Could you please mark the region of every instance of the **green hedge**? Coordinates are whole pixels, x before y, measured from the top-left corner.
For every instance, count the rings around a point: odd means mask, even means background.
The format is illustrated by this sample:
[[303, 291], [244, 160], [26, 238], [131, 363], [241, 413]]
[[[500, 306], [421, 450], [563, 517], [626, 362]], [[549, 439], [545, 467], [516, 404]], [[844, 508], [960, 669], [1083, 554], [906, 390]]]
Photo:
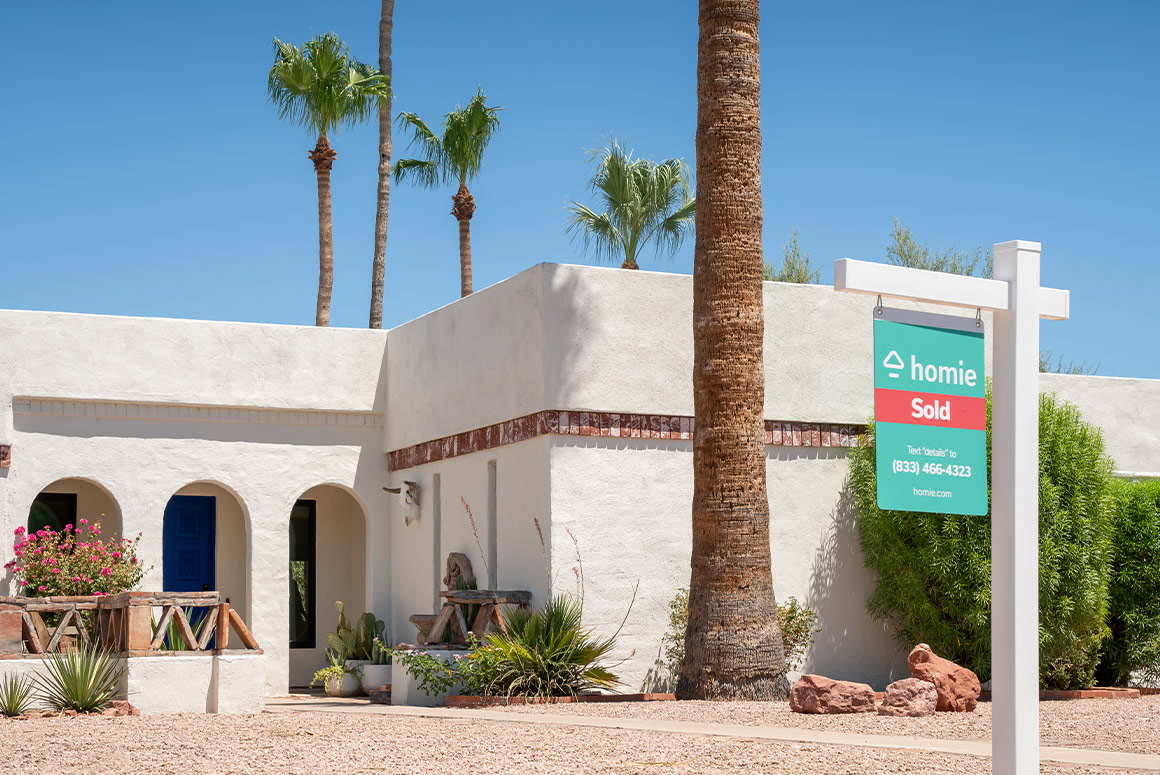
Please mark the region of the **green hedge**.
[[[1040, 625], [1041, 683], [1047, 688], [1069, 688], [1091, 685], [1107, 629], [1109, 576], [1112, 536], [1110, 485], [1112, 468], [1099, 429], [1084, 422], [1076, 408], [1049, 395], [1040, 395]], [[981, 517], [878, 510], [876, 497], [874, 430], [871, 422], [865, 442], [851, 451], [851, 484], [859, 512], [859, 533], [866, 564], [877, 574], [877, 584], [867, 606], [873, 617], [888, 622], [904, 648], [925, 641], [939, 654], [971, 668], [985, 681], [990, 675], [990, 516]], [[987, 442], [990, 449], [991, 395], [987, 394]]]
[[1133, 676], [1151, 685], [1160, 685], [1160, 481], [1133, 482], [1120, 480], [1113, 485], [1115, 531], [1111, 572], [1109, 625], [1112, 637], [1106, 643], [1098, 678], [1102, 684], [1127, 685]]

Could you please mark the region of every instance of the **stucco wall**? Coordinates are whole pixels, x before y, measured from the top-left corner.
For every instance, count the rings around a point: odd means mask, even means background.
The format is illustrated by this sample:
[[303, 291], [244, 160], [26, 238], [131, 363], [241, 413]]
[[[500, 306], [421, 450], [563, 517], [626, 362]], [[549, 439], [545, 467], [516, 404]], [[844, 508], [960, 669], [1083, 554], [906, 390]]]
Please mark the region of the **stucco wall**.
[[1103, 428], [1106, 449], [1120, 471], [1160, 475], [1160, 380], [1076, 375], [1042, 374], [1041, 389], [1046, 392], [1054, 392], [1061, 398], [1078, 406], [1085, 420]]
[[[386, 617], [390, 591], [389, 564], [367, 562], [367, 556], [386, 553], [389, 542], [383, 449], [386, 332], [0, 311], [0, 442], [13, 445], [12, 467], [0, 470], [0, 530], [9, 531], [24, 523], [35, 494], [59, 479], [83, 476], [107, 491], [119, 506], [126, 536], [143, 532], [140, 555], [149, 570], [143, 588], [162, 587], [162, 517], [170, 497], [179, 492], [219, 496], [219, 584], [224, 594], [243, 603], [244, 618], [267, 655], [248, 669], [262, 669], [268, 693], [284, 693], [289, 678], [288, 619], [288, 520], [293, 503], [312, 487], [329, 482], [356, 494], [369, 516], [365, 540], [352, 545], [361, 562], [344, 560], [342, 567], [359, 578], [358, 613], [377, 604]], [[333, 627], [333, 618], [320, 609], [320, 623]], [[0, 592], [11, 591], [10, 576], [3, 577]], [[0, 547], [5, 562], [11, 549]]]

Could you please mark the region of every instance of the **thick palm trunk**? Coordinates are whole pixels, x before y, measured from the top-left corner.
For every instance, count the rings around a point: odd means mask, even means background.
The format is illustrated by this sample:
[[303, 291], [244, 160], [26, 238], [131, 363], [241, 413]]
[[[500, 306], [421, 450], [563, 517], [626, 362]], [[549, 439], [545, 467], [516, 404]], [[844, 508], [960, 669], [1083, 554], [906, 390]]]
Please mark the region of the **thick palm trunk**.
[[679, 698], [730, 699], [774, 699], [788, 696], [784, 659], [772, 582], [763, 413], [764, 394], [762, 282], [762, 205], [760, 187], [758, 0], [699, 0], [700, 31], [697, 74], [698, 122], [696, 141], [697, 196], [693, 306], [694, 364], [693, 383], [695, 407], [693, 537], [688, 627], [677, 692]]
[[[383, 298], [385, 271], [385, 255], [387, 232], [390, 179], [390, 165], [392, 150], [391, 125], [391, 102], [389, 96], [385, 104], [379, 111], [379, 157], [377, 199], [372, 276], [372, 290], [369, 323], [371, 329], [382, 329]], [[379, 31], [379, 72], [389, 80], [392, 72], [391, 51], [394, 0], [383, 0]]]
[[465, 184], [461, 183], [458, 191], [453, 197], [453, 207], [451, 214], [458, 220], [459, 230], [459, 247], [461, 267], [461, 298], [473, 293], [472, 286], [471, 247], [470, 242], [470, 222], [475, 210], [474, 200]]
[[316, 326], [328, 326], [329, 322], [333, 280], [333, 254], [330, 173], [336, 153], [329, 145], [327, 135], [320, 135], [315, 148], [309, 154], [316, 171], [318, 199], [319, 249], [319, 280], [316, 310]]
[[633, 258], [626, 258], [621, 267], [623, 269], [630, 269], [635, 270], [640, 268]]

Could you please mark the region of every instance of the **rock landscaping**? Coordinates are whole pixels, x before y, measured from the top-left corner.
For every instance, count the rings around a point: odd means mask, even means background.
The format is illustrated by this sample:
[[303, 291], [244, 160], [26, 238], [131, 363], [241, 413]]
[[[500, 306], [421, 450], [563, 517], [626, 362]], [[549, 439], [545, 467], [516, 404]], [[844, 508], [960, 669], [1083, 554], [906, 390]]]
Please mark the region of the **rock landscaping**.
[[936, 687], [933, 683], [916, 678], [910, 678], [894, 682], [888, 686], [884, 694], [883, 703], [878, 708], [878, 715], [895, 716], [918, 717], [933, 715], [936, 711], [938, 698]]
[[875, 693], [873, 688], [867, 684], [834, 680], [823, 676], [807, 674], [797, 681], [791, 689], [790, 696], [790, 708], [798, 713], [833, 714], [875, 712]]
[[981, 684], [976, 674], [970, 670], [935, 654], [929, 645], [920, 642], [911, 652], [907, 660], [913, 677], [935, 684], [938, 697], [937, 711], [970, 712], [975, 710], [981, 690]]

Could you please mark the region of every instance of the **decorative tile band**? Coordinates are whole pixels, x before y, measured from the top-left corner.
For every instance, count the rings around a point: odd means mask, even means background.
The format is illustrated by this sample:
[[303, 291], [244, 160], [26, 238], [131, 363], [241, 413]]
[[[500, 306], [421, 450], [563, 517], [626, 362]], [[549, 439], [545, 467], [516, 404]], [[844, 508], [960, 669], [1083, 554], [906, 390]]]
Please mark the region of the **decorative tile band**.
[[381, 412], [309, 410], [213, 405], [180, 404], [134, 401], [112, 401], [23, 397], [14, 397], [12, 404], [15, 415], [100, 419], [179, 421], [358, 427], [383, 428], [384, 416]]
[[[397, 471], [534, 438], [542, 435], [593, 436], [616, 438], [691, 440], [694, 434], [694, 418], [685, 416], [551, 410], [545, 410], [530, 415], [387, 452], [388, 470]], [[766, 420], [765, 425], [765, 443], [770, 446], [803, 447], [856, 447], [858, 435], [865, 431], [865, 426], [772, 421]]]

